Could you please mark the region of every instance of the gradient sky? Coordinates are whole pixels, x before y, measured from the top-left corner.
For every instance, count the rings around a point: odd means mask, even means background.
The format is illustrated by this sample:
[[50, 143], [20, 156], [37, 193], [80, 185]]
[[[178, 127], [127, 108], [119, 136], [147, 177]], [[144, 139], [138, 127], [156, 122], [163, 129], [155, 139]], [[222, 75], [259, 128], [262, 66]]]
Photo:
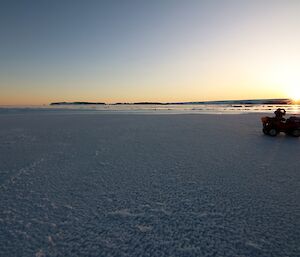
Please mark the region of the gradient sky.
[[290, 97], [300, 92], [300, 0], [294, 0], [209, 0], [205, 1], [197, 0], [80, 0], [0, 0], [0, 105], [17, 104], [47, 104], [53, 101], [102, 101], [106, 102], [159, 101], [191, 101], [233, 99], [276, 98]]

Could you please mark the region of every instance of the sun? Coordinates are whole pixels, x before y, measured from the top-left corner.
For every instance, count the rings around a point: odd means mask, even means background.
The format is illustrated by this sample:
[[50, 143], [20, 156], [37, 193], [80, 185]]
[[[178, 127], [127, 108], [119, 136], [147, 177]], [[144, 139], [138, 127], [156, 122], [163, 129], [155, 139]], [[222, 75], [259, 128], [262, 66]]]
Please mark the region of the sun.
[[295, 102], [300, 102], [300, 82], [299, 85], [290, 86], [288, 90], [289, 97]]

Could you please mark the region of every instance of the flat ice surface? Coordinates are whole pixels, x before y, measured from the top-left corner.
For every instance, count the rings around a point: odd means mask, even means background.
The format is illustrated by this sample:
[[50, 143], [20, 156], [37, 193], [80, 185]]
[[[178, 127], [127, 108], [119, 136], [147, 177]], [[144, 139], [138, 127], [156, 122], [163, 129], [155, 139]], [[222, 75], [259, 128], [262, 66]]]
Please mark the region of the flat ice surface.
[[300, 140], [282, 135], [274, 139], [261, 134], [260, 114], [227, 115], [150, 115], [56, 113], [28, 112], [24, 114], [0, 113], [0, 256], [10, 257], [43, 256], [81, 257], [86, 256], [258, 256], [300, 256]]

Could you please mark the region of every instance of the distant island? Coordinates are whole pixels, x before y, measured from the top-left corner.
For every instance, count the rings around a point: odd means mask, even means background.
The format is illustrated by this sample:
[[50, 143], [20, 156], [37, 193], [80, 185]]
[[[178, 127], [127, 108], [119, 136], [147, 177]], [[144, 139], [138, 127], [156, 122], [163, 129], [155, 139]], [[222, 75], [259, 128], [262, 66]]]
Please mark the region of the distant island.
[[[161, 102], [131, 102], [133, 103], [123, 102], [125, 103], [120, 102], [114, 103], [109, 105], [275, 105], [284, 105], [293, 104], [293, 101], [290, 99], [256, 99], [254, 100], [231, 100], [211, 101], [189, 102], [169, 102], [165, 103]], [[106, 103], [100, 102], [52, 102], [54, 103], [50, 103], [50, 105], [106, 105]]]
[[293, 101], [290, 99], [256, 99], [254, 100], [230, 100], [210, 101], [189, 102], [165, 102], [167, 103], [159, 102], [135, 102], [131, 103], [125, 102], [124, 103], [120, 102], [112, 104], [113, 105], [224, 105], [254, 105], [259, 104], [268, 105], [268, 104], [272, 105], [276, 104], [281, 105], [293, 104]]
[[52, 102], [54, 103], [50, 103], [50, 105], [105, 105], [105, 103], [99, 102]]
[[212, 105], [219, 104], [224, 104], [239, 105], [237, 104], [244, 105], [255, 105], [257, 104], [262, 105], [266, 105], [270, 104], [271, 105], [275, 104], [282, 105], [293, 104], [293, 101], [290, 99], [254, 99], [256, 100], [250, 99], [252, 100], [230, 100], [212, 101], [193, 102], [177, 103], [178, 104], [204, 104], [202, 105], [209, 104], [214, 104]]
[[112, 105], [167, 105], [172, 103], [168, 103], [154, 102], [135, 102], [131, 103], [116, 103]]

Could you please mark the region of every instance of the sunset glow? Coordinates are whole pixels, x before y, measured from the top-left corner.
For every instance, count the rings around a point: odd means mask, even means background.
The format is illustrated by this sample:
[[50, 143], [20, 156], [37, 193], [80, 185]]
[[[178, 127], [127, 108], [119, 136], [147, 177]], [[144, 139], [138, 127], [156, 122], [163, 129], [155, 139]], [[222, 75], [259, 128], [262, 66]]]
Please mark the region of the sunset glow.
[[0, 30], [1, 36], [0, 57], [0, 105], [45, 104], [55, 101], [96, 101], [109, 103], [120, 102], [151, 101], [170, 102], [215, 100], [285, 98], [300, 99], [299, 87], [300, 33], [300, 1], [197, 1], [193, 0], [181, 1], [92, 1], [87, 5], [83, 0], [73, 4], [69, 1], [61, 1], [31, 1], [18, 4], [8, 1], [0, 7]]
[[292, 100], [296, 102], [300, 101], [300, 84], [292, 86], [290, 86], [289, 92], [289, 96]]

